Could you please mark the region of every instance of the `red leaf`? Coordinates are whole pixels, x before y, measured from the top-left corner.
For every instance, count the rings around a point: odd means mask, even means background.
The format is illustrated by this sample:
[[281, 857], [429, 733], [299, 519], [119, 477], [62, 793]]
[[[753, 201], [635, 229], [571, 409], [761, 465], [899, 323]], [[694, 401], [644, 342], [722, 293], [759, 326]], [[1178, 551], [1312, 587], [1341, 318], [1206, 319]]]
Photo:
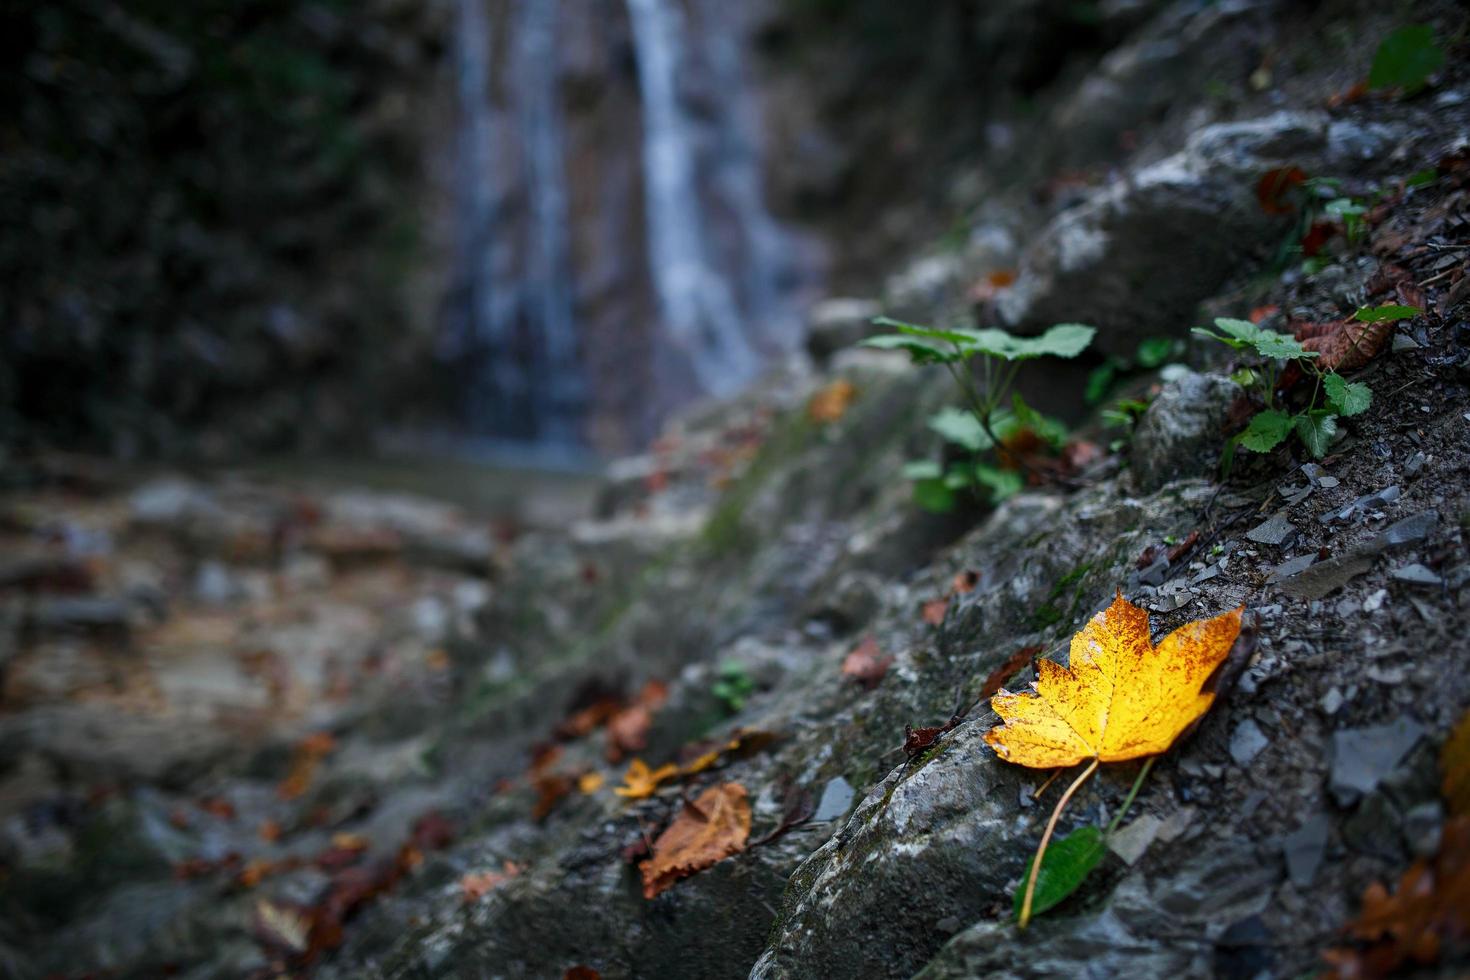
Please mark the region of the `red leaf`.
[[1256, 192], [1257, 199], [1262, 211], [1268, 214], [1290, 214], [1297, 210], [1297, 205], [1287, 197], [1291, 190], [1303, 184], [1308, 176], [1299, 168], [1292, 166], [1272, 169], [1264, 174], [1257, 183]]
[[875, 638], [869, 635], [847, 655], [842, 666], [843, 675], [851, 678], [864, 687], [871, 690], [881, 682], [894, 658], [890, 656], [883, 656]]
[[1030, 645], [1021, 648], [1011, 655], [1007, 660], [988, 675], [980, 691], [979, 700], [987, 699], [998, 692], [1013, 675], [1031, 663], [1045, 648], [1041, 645]]

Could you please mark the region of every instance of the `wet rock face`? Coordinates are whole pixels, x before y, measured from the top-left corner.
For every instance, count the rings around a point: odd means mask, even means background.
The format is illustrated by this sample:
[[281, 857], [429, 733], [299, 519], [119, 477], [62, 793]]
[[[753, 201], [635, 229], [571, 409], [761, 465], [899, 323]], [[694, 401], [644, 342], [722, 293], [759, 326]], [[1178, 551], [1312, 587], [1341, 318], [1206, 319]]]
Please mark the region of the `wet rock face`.
[[1015, 771], [1004, 772], [980, 738], [983, 726], [968, 723], [956, 731], [936, 757], [911, 771], [897, 770], [872, 790], [843, 828], [795, 871], [780, 926], [750, 976], [764, 980], [809, 976], [815, 963], [823, 976], [895, 976], [911, 974], [927, 962], [953, 931], [952, 923], [974, 920], [1019, 870], [1014, 860], [997, 859], [997, 855], [1021, 856], [1029, 829], [1014, 817], [1020, 779]]
[[1218, 463], [1226, 420], [1233, 400], [1240, 395], [1240, 387], [1223, 377], [1191, 373], [1166, 384], [1150, 405], [1137, 426], [1130, 449], [1130, 463], [1135, 483], [1142, 490], [1151, 492], [1174, 478], [1206, 476]]
[[1025, 253], [1016, 285], [1001, 295], [997, 310], [1008, 328], [1034, 333], [1056, 322], [1083, 321], [1100, 327], [1096, 348], [1126, 357], [1148, 336], [1180, 333], [1197, 303], [1214, 292], [1259, 247], [1285, 230], [1282, 218], [1262, 213], [1254, 195], [1255, 179], [1273, 167], [1321, 161], [1328, 146], [1328, 120], [1323, 114], [1283, 112], [1259, 119], [1209, 127], [1193, 135], [1184, 150], [1094, 193], [1084, 204], [1058, 217]]

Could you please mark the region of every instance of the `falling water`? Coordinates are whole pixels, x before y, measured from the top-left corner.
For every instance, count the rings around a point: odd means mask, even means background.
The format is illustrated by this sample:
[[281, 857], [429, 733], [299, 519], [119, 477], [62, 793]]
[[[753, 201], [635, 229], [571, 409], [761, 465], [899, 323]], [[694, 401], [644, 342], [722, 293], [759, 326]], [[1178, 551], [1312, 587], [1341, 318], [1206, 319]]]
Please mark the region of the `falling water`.
[[775, 349], [789, 349], [800, 336], [788, 280], [794, 264], [788, 236], [767, 210], [763, 190], [760, 109], [744, 63], [743, 41], [747, 30], [742, 18], [750, 13], [747, 5], [720, 0], [700, 0], [700, 39], [713, 79], [713, 88], [720, 96], [713, 140], [714, 190], [740, 235], [743, 308], [753, 333]]
[[572, 284], [568, 269], [567, 240], [568, 215], [558, 90], [556, 38], [557, 0], [536, 0], [524, 4], [516, 35], [518, 50], [515, 65], [530, 201], [529, 246], [524, 281], [526, 313], [535, 341], [531, 406], [538, 441], [561, 444], [577, 443], [584, 398], [572, 305]]
[[460, 259], [458, 299], [452, 312], [448, 354], [456, 363], [461, 375], [460, 390], [471, 422], [493, 431], [501, 427], [526, 386], [513, 364], [501, 355], [509, 346], [512, 329], [502, 282], [497, 282], [496, 211], [493, 178], [493, 143], [494, 117], [489, 95], [491, 30], [484, 0], [459, 0], [455, 52], [458, 97], [461, 117], [458, 191], [460, 198]]
[[702, 208], [695, 182], [692, 142], [674, 83], [681, 64], [681, 12], [666, 0], [626, 0], [633, 29], [644, 112], [644, 175], [648, 217], [650, 266], [666, 332], [684, 351], [702, 388], [718, 395], [736, 390], [754, 375], [759, 365], [756, 353], [746, 338], [731, 284], [710, 261], [703, 229]]
[[[577, 211], [570, 196], [568, 152], [579, 179], [619, 181], [618, 148], [606, 147], [599, 133], [635, 140], [625, 150], [637, 158], [636, 128], [624, 108], [614, 124], [562, 100], [564, 24], [558, 0], [458, 0], [455, 51], [460, 117], [456, 221], [459, 229], [455, 287], [446, 311], [445, 356], [454, 368], [469, 434], [557, 448], [585, 445], [589, 413], [613, 404], [628, 432], [640, 433], [649, 409], [665, 409], [697, 388], [713, 394], [732, 394], [755, 376], [763, 359], [793, 345], [799, 333], [790, 315], [788, 238], [764, 207], [759, 115], [743, 59], [747, 12], [726, 0], [625, 0], [637, 67], [648, 282], [599, 251], [587, 255], [587, 237], [574, 237], [589, 216]], [[649, 373], [647, 365], [583, 358], [591, 351], [619, 350], [622, 357], [647, 357], [648, 343], [681, 352], [674, 359], [688, 375]], [[633, 399], [610, 400], [607, 393], [648, 372], [656, 382]], [[684, 104], [679, 84], [705, 84], [714, 97], [695, 112]], [[638, 314], [648, 288], [657, 308], [652, 338]], [[575, 279], [572, 242], [580, 259], [597, 284]], [[633, 228], [609, 236], [621, 246]], [[591, 323], [601, 332], [594, 339], [581, 336]], [[578, 310], [591, 296], [606, 304]], [[631, 103], [610, 98], [609, 112]], [[611, 384], [607, 371], [627, 372]], [[492, 29], [505, 43], [492, 46]]]

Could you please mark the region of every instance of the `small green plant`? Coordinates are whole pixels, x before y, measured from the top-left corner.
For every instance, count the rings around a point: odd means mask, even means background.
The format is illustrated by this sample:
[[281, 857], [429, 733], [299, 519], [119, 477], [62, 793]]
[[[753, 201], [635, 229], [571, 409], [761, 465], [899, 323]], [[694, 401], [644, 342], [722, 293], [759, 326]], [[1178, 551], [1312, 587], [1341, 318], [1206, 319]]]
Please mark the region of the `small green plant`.
[[[907, 463], [904, 476], [913, 481], [915, 502], [937, 513], [951, 510], [966, 488], [995, 504], [1019, 491], [1025, 482], [1021, 472], [1001, 466], [1005, 442], [1026, 429], [1051, 448], [1059, 448], [1066, 438], [1065, 425], [1036, 411], [1011, 389], [1021, 362], [1047, 356], [1071, 359], [1087, 348], [1096, 332], [1094, 327], [1072, 323], [1054, 325], [1038, 337], [1017, 337], [999, 329], [937, 329], [880, 317], [872, 322], [898, 331], [862, 340], [862, 346], [906, 351], [914, 364], [942, 364], [948, 370], [965, 400], [966, 408], [946, 408], [930, 418], [927, 425], [964, 454], [962, 458], [945, 466], [930, 460]], [[980, 358], [980, 378], [968, 367], [971, 358]]]
[[[1214, 324], [1219, 333], [1200, 327], [1193, 331], [1242, 352], [1251, 352], [1263, 359], [1258, 367], [1241, 368], [1231, 378], [1255, 394], [1265, 407], [1251, 419], [1246, 429], [1227, 442], [1221, 466], [1229, 469], [1237, 445], [1258, 453], [1269, 452], [1294, 433], [1314, 458], [1323, 458], [1337, 433], [1339, 418], [1358, 415], [1370, 406], [1373, 394], [1365, 382], [1349, 382], [1336, 372], [1321, 370], [1317, 364], [1318, 352], [1305, 350], [1296, 339], [1243, 320], [1216, 317]], [[1311, 397], [1303, 408], [1292, 413], [1276, 393], [1284, 370], [1293, 363], [1315, 379]]]
[[1404, 26], [1393, 32], [1380, 44], [1373, 61], [1368, 80], [1368, 87], [1375, 90], [1397, 88], [1407, 95], [1411, 95], [1424, 88], [1431, 76], [1442, 68], [1445, 62], [1445, 53], [1435, 42], [1432, 26], [1420, 24]]
[[755, 684], [743, 664], [737, 661], [726, 661], [720, 665], [716, 679], [711, 686], [711, 692], [724, 706], [730, 714], [738, 713], [744, 706], [746, 701], [755, 690]]

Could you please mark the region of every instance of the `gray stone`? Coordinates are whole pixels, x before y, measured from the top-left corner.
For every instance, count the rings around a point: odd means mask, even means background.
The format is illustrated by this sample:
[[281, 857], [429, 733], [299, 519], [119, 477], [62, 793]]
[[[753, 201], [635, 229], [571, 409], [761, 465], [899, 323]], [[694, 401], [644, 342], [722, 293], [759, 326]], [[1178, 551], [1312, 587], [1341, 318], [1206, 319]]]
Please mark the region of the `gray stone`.
[[1145, 814], [1138, 817], [1122, 828], [1107, 837], [1107, 847], [1127, 864], [1132, 866], [1138, 861], [1158, 836], [1164, 821], [1150, 814]]
[[1166, 384], [1140, 421], [1130, 448], [1130, 459], [1134, 480], [1141, 490], [1150, 491], [1178, 477], [1207, 475], [1217, 464], [1224, 440], [1222, 430], [1231, 404], [1239, 392], [1238, 386], [1224, 377], [1190, 373]]
[[1403, 862], [1405, 858], [1401, 829], [1403, 817], [1397, 808], [1384, 792], [1372, 792], [1365, 797], [1341, 828], [1342, 840], [1352, 850], [1397, 864]]
[[1319, 519], [1323, 524], [1346, 523], [1366, 512], [1396, 501], [1403, 493], [1397, 485], [1391, 485], [1381, 490], [1361, 496], [1342, 508], [1328, 511], [1319, 515]]
[[1237, 726], [1231, 736], [1229, 746], [1230, 753], [1237, 765], [1246, 766], [1265, 748], [1269, 745], [1269, 739], [1255, 721], [1247, 719]]
[[1417, 858], [1431, 858], [1439, 851], [1445, 814], [1443, 805], [1438, 801], [1431, 800], [1412, 807], [1404, 814], [1402, 828], [1405, 844], [1410, 853]]
[[1282, 582], [1283, 591], [1307, 599], [1321, 599], [1372, 568], [1372, 558], [1349, 554], [1339, 556], [1314, 564]]
[[130, 622], [129, 606], [117, 598], [88, 596], [68, 597], [42, 597], [31, 607], [29, 620], [32, 626], [41, 631], [93, 630], [102, 631], [118, 631], [127, 629]]
[[1439, 515], [1436, 510], [1428, 510], [1399, 521], [1385, 529], [1378, 535], [1378, 539], [1384, 547], [1397, 547], [1426, 539], [1438, 523]]
[[1319, 813], [1310, 817], [1295, 831], [1282, 839], [1282, 850], [1286, 861], [1289, 879], [1300, 888], [1308, 888], [1313, 884], [1325, 854], [1331, 823], [1325, 815]]
[[1055, 322], [1084, 321], [1101, 328], [1094, 346], [1105, 352], [1129, 357], [1142, 338], [1179, 330], [1190, 319], [1199, 301], [1214, 292], [1239, 265], [1242, 255], [1276, 240], [1282, 232], [1282, 220], [1262, 213], [1253, 190], [1261, 174], [1277, 166], [1299, 166], [1313, 173], [1346, 152], [1354, 160], [1364, 142], [1344, 136], [1332, 141], [1328, 117], [1317, 112], [1279, 112], [1267, 117], [1208, 126], [1192, 134], [1184, 150], [1094, 192], [1083, 204], [1059, 215], [1023, 254], [1018, 280], [996, 300], [1004, 325], [1022, 332], [1036, 332]]
[[1316, 554], [1308, 553], [1288, 560], [1275, 567], [1267, 577], [1266, 584], [1273, 584], [1288, 580], [1298, 575], [1313, 565], [1316, 560]]
[[826, 785], [812, 820], [819, 822], [834, 820], [845, 815], [856, 792], [844, 777], [839, 776], [829, 781]]
[[1425, 732], [1423, 727], [1407, 717], [1385, 725], [1340, 730], [1333, 735], [1331, 768], [1329, 788], [1339, 805], [1349, 806], [1361, 796], [1372, 791], [1386, 777], [1392, 773]]
[[1414, 585], [1437, 587], [1443, 585], [1443, 579], [1430, 569], [1419, 563], [1412, 563], [1393, 570], [1390, 574], [1392, 578], [1398, 581]]
[[883, 313], [883, 306], [875, 300], [850, 298], [831, 298], [815, 304], [808, 315], [806, 345], [808, 352], [818, 364], [824, 364], [838, 351], [856, 344], [863, 339], [879, 331], [870, 321]]
[[1284, 547], [1289, 546], [1297, 537], [1297, 529], [1287, 518], [1284, 512], [1278, 512], [1265, 522], [1247, 531], [1245, 536], [1250, 540], [1258, 543]]

